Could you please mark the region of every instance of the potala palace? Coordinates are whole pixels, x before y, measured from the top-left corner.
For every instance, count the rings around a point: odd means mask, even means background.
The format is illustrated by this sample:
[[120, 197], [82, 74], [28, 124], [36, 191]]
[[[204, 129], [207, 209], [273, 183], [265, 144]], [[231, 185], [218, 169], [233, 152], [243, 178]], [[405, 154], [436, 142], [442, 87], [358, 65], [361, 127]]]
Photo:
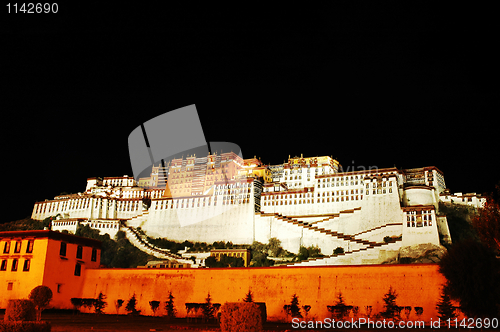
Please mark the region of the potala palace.
[[[122, 229], [133, 244], [160, 258], [183, 259], [150, 244], [136, 232], [139, 226], [150, 237], [163, 237], [170, 240], [211, 242], [218, 241], [230, 241], [236, 244], [250, 244], [254, 241], [265, 243], [272, 237], [278, 238], [286, 250], [297, 253], [301, 246], [318, 246], [326, 257], [297, 263], [290, 266], [366, 264], [380, 263], [397, 256], [400, 248], [417, 244], [440, 244], [440, 236], [443, 241], [451, 241], [446, 216], [439, 214], [439, 201], [481, 207], [485, 199], [475, 194], [450, 194], [446, 188], [443, 172], [434, 166], [410, 169], [378, 168], [344, 172], [337, 160], [328, 156], [316, 157], [289, 157], [287, 162], [277, 165], [265, 165], [258, 158], [244, 159], [232, 152], [199, 157], [193, 156], [171, 160], [166, 166], [154, 166], [149, 177], [136, 179], [126, 176], [118, 177], [88, 178], [85, 192], [60, 196], [35, 204], [32, 214], [32, 219], [41, 220], [51, 216], [58, 216], [52, 224], [52, 230], [67, 230], [74, 233], [79, 224], [85, 224], [113, 236]], [[332, 255], [334, 248], [344, 248], [344, 254]]]

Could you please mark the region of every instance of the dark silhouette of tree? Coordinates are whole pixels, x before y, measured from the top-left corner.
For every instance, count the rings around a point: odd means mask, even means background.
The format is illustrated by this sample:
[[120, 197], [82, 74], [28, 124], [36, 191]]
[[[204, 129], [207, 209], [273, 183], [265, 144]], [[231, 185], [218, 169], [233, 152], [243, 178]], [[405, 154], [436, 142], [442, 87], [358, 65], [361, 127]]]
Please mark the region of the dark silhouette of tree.
[[135, 294], [129, 299], [125, 308], [129, 315], [139, 315], [141, 311], [136, 309], [137, 299], [136, 301]]
[[291, 317], [296, 318], [294, 317], [301, 318], [302, 318], [301, 309], [299, 305], [299, 303], [298, 296], [295, 294], [293, 294], [290, 305], [285, 305], [284, 308], [287, 313], [291, 315]]
[[438, 317], [442, 320], [452, 319], [456, 317], [455, 308], [452, 303], [449, 294], [447, 293], [447, 289], [445, 285], [441, 290], [440, 299], [440, 301], [438, 302], [436, 307], [438, 311]]
[[100, 234], [99, 230], [93, 229], [87, 225], [79, 225], [74, 235], [98, 240], [102, 242], [101, 249], [101, 258], [100, 260], [101, 264], [111, 267], [124, 268], [130, 268], [145, 265], [151, 256], [131, 244], [126, 237], [125, 232], [119, 231], [116, 235], [114, 240], [110, 238], [109, 234]]
[[383, 299], [384, 303], [384, 307], [385, 309], [381, 314], [383, 317], [388, 318], [396, 318], [398, 315], [400, 311], [399, 310], [399, 306], [396, 305], [397, 294], [395, 290], [394, 290], [391, 285], [387, 293], [385, 294]]
[[52, 290], [48, 287], [43, 285], [39, 285], [32, 289], [29, 295], [29, 299], [34, 303], [36, 311], [37, 321], [41, 321], [41, 313], [45, 307], [47, 307], [52, 299], [53, 295]]
[[336, 247], [338, 248], [334, 249], [333, 254], [336, 255], [344, 253], [344, 249], [341, 247]]
[[243, 300], [243, 302], [253, 302], [253, 295], [250, 289], [246, 295], [246, 296]]
[[206, 321], [207, 320], [214, 318], [214, 315], [215, 309], [211, 301], [212, 301], [210, 294], [209, 292], [205, 301], [205, 302], [202, 308], [203, 317]]
[[337, 300], [334, 306], [332, 306], [333, 313], [335, 318], [339, 320], [343, 320], [347, 315], [348, 317], [349, 311], [354, 307], [346, 305], [343, 296], [341, 292], [339, 292], [337, 296]]
[[[478, 209], [478, 214], [472, 219], [472, 223], [477, 232], [481, 242], [497, 254], [500, 254], [500, 205], [498, 201], [491, 192], [486, 198], [486, 202], [483, 208]], [[500, 184], [496, 185], [497, 194], [500, 198]]]
[[174, 304], [174, 296], [173, 296], [171, 291], [169, 292], [168, 301], [165, 302], [165, 308], [167, 312], [167, 317], [170, 319], [172, 319], [176, 317], [176, 310]]
[[312, 245], [308, 247], [300, 246], [298, 255], [296, 256], [298, 261], [306, 260], [310, 258], [321, 257], [325, 256], [321, 253], [321, 249], [317, 246]]
[[459, 243], [455, 243], [447, 253], [441, 258], [439, 270], [446, 278], [448, 282], [446, 288], [446, 290], [451, 298], [459, 302], [461, 311], [470, 317], [495, 317], [498, 313], [500, 302], [500, 260], [496, 259], [494, 252], [481, 243], [473, 240], [466, 240]]

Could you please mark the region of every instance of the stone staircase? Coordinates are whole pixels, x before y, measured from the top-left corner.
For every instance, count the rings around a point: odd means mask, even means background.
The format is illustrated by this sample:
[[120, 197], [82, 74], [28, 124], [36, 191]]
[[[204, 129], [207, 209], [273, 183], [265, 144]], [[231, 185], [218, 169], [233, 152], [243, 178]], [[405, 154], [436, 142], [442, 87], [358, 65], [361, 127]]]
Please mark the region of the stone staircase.
[[147, 219], [149, 215], [149, 210], [145, 210], [143, 213], [133, 217], [129, 219], [125, 219], [124, 222], [129, 226], [136, 227], [141, 227], [146, 220], [147, 222]]
[[[377, 264], [395, 256], [401, 247], [402, 239], [392, 239], [387, 242], [382, 242], [382, 234], [378, 234], [381, 229], [402, 226], [402, 223], [391, 223], [375, 227], [353, 235], [346, 234], [321, 227], [320, 226], [322, 222], [336, 218], [345, 213], [353, 213], [360, 208], [343, 211], [314, 222], [307, 222], [299, 220], [295, 218], [285, 216], [279, 213], [259, 213], [263, 216], [271, 216], [276, 219], [301, 228], [316, 232], [328, 237], [333, 240], [341, 240], [346, 241], [350, 250], [342, 254], [319, 257], [296, 263], [285, 264], [292, 267], [303, 266], [331, 265], [368, 264]], [[367, 237], [380, 237], [380, 240], [368, 240]], [[401, 234], [400, 229], [393, 229], [391, 232]]]
[[[261, 215], [266, 216], [273, 215], [276, 219], [306, 229], [317, 232], [336, 239], [345, 241], [349, 242], [350, 247], [357, 248], [359, 249], [365, 247], [365, 248], [371, 245], [375, 245], [378, 243], [356, 238], [351, 235], [347, 235], [340, 232], [334, 231], [320, 227], [316, 226], [312, 223], [305, 222], [292, 218], [284, 216], [279, 213], [262, 213], [261, 211]], [[324, 219], [331, 219], [337, 216], [331, 216]]]
[[181, 256], [172, 253], [167, 249], [160, 248], [148, 242], [146, 238], [139, 233], [135, 227], [128, 225], [129, 220], [136, 219], [135, 223], [146, 215], [147, 215], [147, 212], [143, 214], [130, 219], [123, 222], [121, 228], [125, 233], [128, 240], [135, 246], [142, 251], [154, 256], [159, 259], [174, 260], [180, 263], [189, 264], [193, 267], [198, 267], [198, 265], [194, 264], [192, 260], [184, 258]]
[[[276, 265], [279, 266], [296, 267], [313, 266], [336, 265], [351, 265], [372, 264], [376, 264], [386, 260], [397, 256], [397, 253], [401, 247], [402, 240], [393, 240], [386, 243], [377, 243], [371, 244], [365, 248], [357, 249], [347, 252], [341, 254], [324, 256], [323, 257], [313, 258], [303, 261], [295, 263], [289, 263], [285, 265]], [[385, 250], [385, 257], [381, 257], [381, 250]]]
[[339, 211], [338, 213], [334, 213], [331, 215], [323, 219], [312, 222], [310, 223], [313, 224], [320, 224], [335, 218], [339, 218], [343, 215], [353, 213], [356, 211], [360, 211], [362, 207], [358, 207], [356, 208], [345, 210]]

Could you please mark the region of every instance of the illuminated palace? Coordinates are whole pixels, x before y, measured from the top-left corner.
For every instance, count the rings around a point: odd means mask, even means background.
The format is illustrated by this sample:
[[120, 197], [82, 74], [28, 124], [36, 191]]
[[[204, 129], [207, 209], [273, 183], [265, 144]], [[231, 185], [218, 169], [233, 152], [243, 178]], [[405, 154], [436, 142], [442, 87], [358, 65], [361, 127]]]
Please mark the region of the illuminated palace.
[[[165, 166], [154, 166], [149, 177], [137, 179], [128, 176], [118, 177], [88, 178], [85, 192], [61, 196], [34, 204], [32, 219], [42, 220], [51, 216], [58, 216], [52, 224], [52, 230], [67, 230], [73, 233], [79, 224], [88, 225], [112, 236], [123, 229], [130, 241], [144, 250], [157, 255], [160, 251], [138, 235], [138, 227], [151, 237], [164, 237], [170, 240], [211, 242], [218, 241], [230, 241], [236, 244], [250, 244], [254, 241], [265, 243], [274, 236], [280, 240], [284, 249], [297, 253], [301, 246], [318, 246], [325, 257], [292, 265], [292, 266], [362, 264], [379, 263], [397, 256], [400, 247], [426, 243], [440, 245], [440, 234], [445, 241], [451, 241], [446, 217], [439, 214], [438, 205], [440, 201], [472, 205], [480, 208], [485, 199], [475, 194], [450, 194], [446, 187], [442, 171], [434, 166], [410, 169], [380, 168], [344, 172], [338, 161], [328, 156], [304, 158], [294, 157], [279, 165], [265, 165], [257, 158], [245, 159], [231, 152], [200, 157], [192, 156], [172, 160]], [[344, 255], [332, 255], [337, 247], [344, 248]]]

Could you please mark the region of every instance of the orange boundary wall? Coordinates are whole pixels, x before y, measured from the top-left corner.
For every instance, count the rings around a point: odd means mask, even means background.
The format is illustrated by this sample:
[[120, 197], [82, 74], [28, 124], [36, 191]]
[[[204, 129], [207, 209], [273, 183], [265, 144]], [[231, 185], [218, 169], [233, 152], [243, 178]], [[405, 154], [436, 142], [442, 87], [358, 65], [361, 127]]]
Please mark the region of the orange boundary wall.
[[[283, 321], [287, 318], [282, 306], [289, 304], [294, 293], [298, 295], [300, 305], [311, 305], [308, 319], [322, 319], [331, 317], [326, 305], [335, 305], [337, 292], [341, 291], [347, 305], [360, 306], [359, 317], [365, 317], [365, 306], [373, 306], [372, 317], [383, 310], [383, 297], [391, 286], [395, 289], [398, 295], [396, 302], [399, 306], [423, 307], [424, 311], [420, 319], [428, 322], [437, 319], [436, 304], [439, 300], [440, 290], [446, 279], [438, 271], [438, 264], [404, 264], [396, 265], [341, 266], [292, 268], [288, 267], [263, 268], [193, 269], [86, 269], [82, 294], [83, 298], [96, 298], [100, 292], [107, 296], [108, 305], [104, 312], [116, 313], [114, 301], [122, 298], [125, 302], [119, 313], [125, 313], [125, 305], [132, 295], [136, 294], [137, 309], [142, 310], [142, 314], [153, 315], [148, 301], [157, 300], [162, 302], [156, 314], [164, 314], [164, 303], [168, 298], [168, 292], [172, 291], [178, 317], [186, 317], [185, 303], [203, 303], [209, 292], [213, 303], [220, 303], [241, 301], [250, 288], [255, 302], [265, 302], [267, 307], [268, 320]], [[413, 308], [409, 320], [418, 320]]]

